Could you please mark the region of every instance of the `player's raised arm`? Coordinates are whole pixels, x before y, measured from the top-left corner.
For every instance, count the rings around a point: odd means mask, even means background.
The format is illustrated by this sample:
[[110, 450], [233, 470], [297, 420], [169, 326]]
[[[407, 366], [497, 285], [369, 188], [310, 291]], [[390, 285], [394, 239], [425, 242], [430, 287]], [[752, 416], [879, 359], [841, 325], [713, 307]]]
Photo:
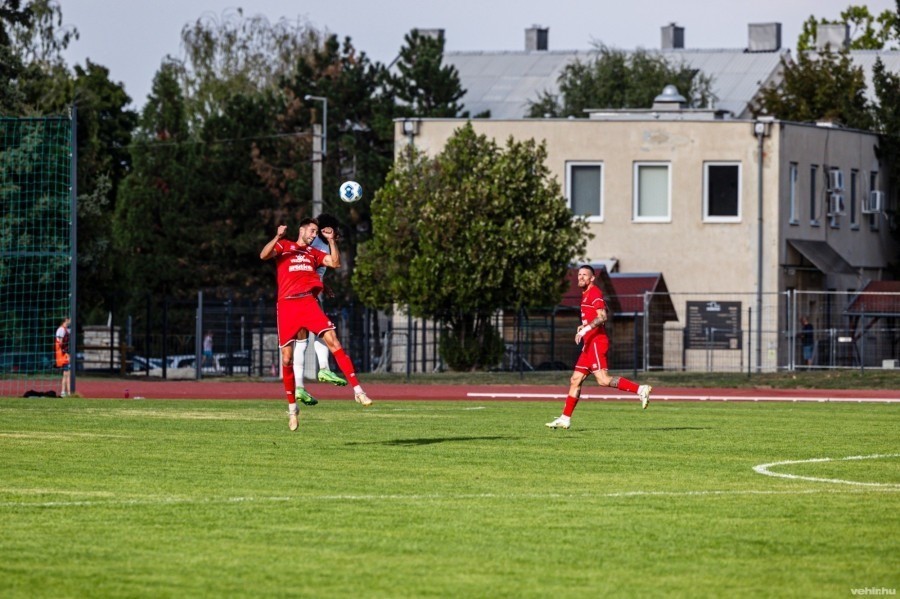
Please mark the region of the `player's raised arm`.
[[276, 255], [274, 248], [276, 243], [283, 238], [286, 230], [286, 225], [279, 225], [276, 236], [268, 242], [260, 252], [260, 258], [263, 260], [267, 260], [272, 258]]
[[321, 230], [321, 233], [328, 243], [330, 252], [329, 255], [324, 258], [322, 264], [328, 267], [336, 269], [341, 267], [340, 254], [335, 238], [335, 231], [330, 227], [326, 227]]

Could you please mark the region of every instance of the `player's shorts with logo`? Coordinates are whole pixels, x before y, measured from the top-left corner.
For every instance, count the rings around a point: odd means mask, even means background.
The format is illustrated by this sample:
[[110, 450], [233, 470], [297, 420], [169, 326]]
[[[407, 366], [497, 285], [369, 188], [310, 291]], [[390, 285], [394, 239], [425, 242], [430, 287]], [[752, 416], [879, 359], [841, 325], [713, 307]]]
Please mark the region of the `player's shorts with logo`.
[[277, 319], [279, 346], [282, 347], [293, 341], [300, 330], [304, 329], [316, 335], [320, 335], [325, 331], [335, 329], [335, 325], [324, 313], [315, 295], [309, 294], [298, 298], [282, 299], [277, 304]]
[[609, 340], [608, 336], [602, 334], [596, 336], [588, 343], [583, 347], [582, 352], [579, 356], [574, 369], [587, 374], [601, 369], [608, 370], [608, 365], [607, 354], [609, 346]]

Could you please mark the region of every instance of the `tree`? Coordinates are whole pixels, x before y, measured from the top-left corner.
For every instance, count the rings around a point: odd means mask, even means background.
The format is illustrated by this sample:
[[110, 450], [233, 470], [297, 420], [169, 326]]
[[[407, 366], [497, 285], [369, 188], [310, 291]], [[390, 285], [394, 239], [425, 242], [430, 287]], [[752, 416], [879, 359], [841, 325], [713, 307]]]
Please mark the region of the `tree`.
[[[458, 101], [467, 93], [461, 86], [458, 70], [453, 65], [443, 65], [443, 59], [445, 40], [442, 32], [436, 36], [426, 35], [415, 29], [404, 36], [404, 44], [395, 63], [396, 74], [386, 72], [385, 85], [399, 102], [396, 113], [402, 117], [422, 117], [445, 118], [468, 117], [469, 115]], [[477, 117], [488, 117], [488, 112]]]
[[195, 247], [194, 227], [206, 216], [189, 210], [192, 187], [202, 183], [195, 176], [197, 145], [190, 143], [184, 98], [179, 84], [177, 66], [165, 62], [154, 79], [152, 90], [142, 113], [132, 149], [134, 169], [124, 180], [120, 190], [120, 201], [116, 204], [114, 225], [116, 254], [123, 262], [121, 288], [129, 291], [132, 309], [148, 292], [161, 296], [190, 296], [197, 287], [197, 272], [189, 268]]
[[849, 50], [860, 50], [885, 49], [890, 44], [894, 50], [900, 38], [900, 2], [896, 11], [885, 10], [875, 17], [866, 6], [849, 5], [847, 9], [841, 12], [839, 19], [831, 20], [824, 18], [817, 19], [812, 15], [804, 22], [802, 30], [797, 42], [798, 52], [816, 50], [816, 42], [818, 26], [830, 24], [847, 24], [850, 28], [850, 39]]
[[558, 79], [560, 95], [543, 92], [534, 101], [530, 102], [527, 116], [531, 118], [549, 117], [569, 117], [586, 118], [585, 110], [592, 108], [650, 108], [654, 100], [667, 84], [673, 84], [689, 99], [692, 106], [707, 106], [714, 98], [709, 77], [683, 63], [673, 65], [662, 55], [641, 49], [629, 53], [600, 45], [594, 58], [587, 61], [576, 60], [565, 67]]
[[871, 129], [873, 125], [872, 114], [865, 93], [866, 86], [863, 68], [853, 65], [849, 53], [845, 50], [836, 53], [827, 48], [816, 56], [806, 52], [798, 53], [797, 62], [790, 62], [782, 57], [783, 78], [780, 83], [773, 84], [761, 90], [759, 97], [753, 108], [754, 115], [767, 114], [785, 120], [801, 122], [834, 121], [846, 126], [861, 129]]
[[510, 138], [503, 149], [483, 135], [477, 135], [470, 122], [455, 132], [439, 155], [431, 158], [412, 149], [399, 159], [372, 203], [374, 237], [362, 246], [352, 281], [362, 300], [370, 307], [389, 308], [394, 304], [404, 305], [411, 316], [440, 320], [450, 328], [441, 340], [442, 355], [454, 369], [492, 366], [501, 358], [503, 346], [490, 320], [498, 310], [555, 305], [563, 294], [565, 269], [585, 251], [587, 225], [582, 219], [574, 219], [557, 182], [548, 175], [545, 144], [529, 140], [520, 142]]
[[191, 125], [199, 128], [206, 118], [221, 113], [229, 99], [238, 94], [246, 96], [278, 89], [283, 79], [292, 77], [299, 63], [322, 43], [323, 34], [302, 21], [293, 22], [286, 19], [271, 23], [262, 15], [245, 17], [242, 9], [225, 11], [220, 17], [209, 13], [181, 30], [182, 45], [185, 51], [185, 60], [174, 64], [180, 67], [181, 82]]

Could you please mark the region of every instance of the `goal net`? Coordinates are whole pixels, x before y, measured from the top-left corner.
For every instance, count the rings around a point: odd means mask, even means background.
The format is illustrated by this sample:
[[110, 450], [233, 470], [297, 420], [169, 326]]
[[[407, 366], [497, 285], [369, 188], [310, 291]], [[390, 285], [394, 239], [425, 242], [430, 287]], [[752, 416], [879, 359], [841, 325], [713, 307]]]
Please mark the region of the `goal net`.
[[[54, 344], [56, 329], [72, 311], [74, 287], [74, 239], [72, 141], [72, 120], [67, 117], [0, 118], [0, 263], [0, 397], [21, 396], [31, 391], [60, 393], [61, 370], [55, 367]], [[71, 346], [73, 370], [75, 366], [74, 342]]]

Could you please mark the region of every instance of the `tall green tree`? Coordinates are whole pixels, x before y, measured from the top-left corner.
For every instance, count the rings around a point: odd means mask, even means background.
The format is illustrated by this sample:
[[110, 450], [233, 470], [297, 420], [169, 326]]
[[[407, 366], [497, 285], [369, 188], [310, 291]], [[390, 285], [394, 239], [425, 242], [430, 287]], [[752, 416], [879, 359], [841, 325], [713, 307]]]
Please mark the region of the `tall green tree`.
[[874, 16], [867, 6], [849, 5], [847, 9], [841, 12], [838, 19], [816, 18], [813, 14], [805, 21], [797, 42], [797, 48], [799, 52], [816, 50], [817, 33], [819, 25], [838, 24], [847, 24], [850, 28], [849, 50], [896, 49], [900, 38], [900, 1], [896, 11], [886, 10]]
[[192, 126], [200, 127], [207, 118], [220, 114], [231, 98], [237, 95], [247, 96], [278, 89], [283, 79], [292, 77], [299, 63], [323, 42], [323, 34], [305, 22], [282, 19], [274, 23], [261, 15], [246, 16], [241, 8], [217, 14], [208, 13], [182, 29], [181, 36], [185, 59], [179, 63], [182, 88], [187, 104], [188, 116]]
[[[424, 34], [414, 28], [405, 37], [397, 59], [391, 71], [386, 71], [385, 85], [398, 101], [397, 115], [403, 117], [422, 117], [445, 118], [468, 117], [468, 113], [458, 101], [467, 93], [461, 86], [458, 70], [454, 66], [443, 64], [445, 39], [442, 32], [435, 36]], [[490, 113], [486, 113], [477, 117], [487, 117]]]
[[132, 147], [134, 169], [123, 181], [115, 211], [114, 229], [116, 254], [123, 262], [121, 287], [129, 291], [130, 308], [137, 309], [147, 292], [162, 297], [191, 297], [197, 288], [197, 272], [190, 268], [195, 249], [195, 228], [206, 216], [190, 209], [194, 187], [202, 185], [202, 181], [195, 177], [197, 146], [189, 137], [185, 102], [178, 79], [178, 68], [170, 63], [164, 63], [154, 80], [151, 93], [143, 110]]
[[533, 140], [519, 141], [509, 138], [504, 147], [476, 132], [470, 123], [457, 130], [440, 153], [432, 159], [410, 148], [398, 161], [372, 203], [374, 236], [362, 247], [352, 281], [364, 302], [371, 307], [389, 308], [394, 304], [405, 305], [411, 315], [446, 322], [450, 331], [442, 340], [442, 355], [454, 369], [485, 368], [498, 362], [504, 347], [489, 319], [499, 310], [555, 305], [564, 291], [564, 274], [569, 264], [584, 253], [587, 236], [586, 222], [571, 215], [559, 185], [546, 166], [546, 146]]
[[851, 57], [846, 50], [835, 52], [828, 48], [816, 55], [806, 52], [798, 53], [796, 63], [782, 58], [783, 77], [780, 83], [773, 84], [761, 90], [753, 109], [754, 114], [768, 114], [783, 120], [802, 122], [811, 122], [823, 120], [835, 121], [845, 126], [861, 129], [871, 129], [873, 125], [871, 109], [865, 95], [866, 86], [863, 68], [853, 65]]
[[681, 62], [672, 63], [663, 55], [641, 49], [631, 52], [614, 49], [600, 44], [594, 57], [587, 61], [576, 60], [565, 67], [558, 80], [560, 93], [541, 92], [535, 100], [529, 102], [528, 117], [537, 118], [548, 116], [586, 118], [585, 110], [593, 108], [650, 108], [655, 97], [659, 95], [667, 84], [674, 84], [695, 108], [707, 106], [714, 98], [709, 77]]
[[0, 114], [14, 115], [20, 113], [24, 98], [18, 84], [25, 67], [23, 58], [20, 54], [18, 46], [13, 47], [13, 29], [17, 27], [30, 27], [33, 22], [33, 16], [31, 11], [27, 6], [23, 6], [22, 0], [7, 0], [0, 5]]

